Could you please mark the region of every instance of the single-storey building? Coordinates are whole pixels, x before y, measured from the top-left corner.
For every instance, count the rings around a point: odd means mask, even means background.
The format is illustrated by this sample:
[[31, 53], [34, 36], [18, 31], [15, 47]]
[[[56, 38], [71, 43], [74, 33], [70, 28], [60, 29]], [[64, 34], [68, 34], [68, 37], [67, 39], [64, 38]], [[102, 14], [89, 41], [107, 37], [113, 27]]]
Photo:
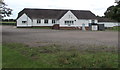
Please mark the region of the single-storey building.
[[18, 13], [17, 22], [17, 27], [53, 27], [55, 25], [60, 25], [58, 26], [62, 29], [67, 28], [83, 29], [86, 30], [90, 29], [90, 25], [93, 24], [104, 24], [105, 27], [110, 27], [117, 26], [118, 24], [118, 22], [105, 18], [101, 18], [95, 17], [97, 16], [90, 11], [88, 10], [75, 10], [59, 9], [40, 9], [28, 8], [24, 8], [23, 10]]
[[98, 24], [105, 24], [103, 25], [107, 28], [110, 28], [115, 26], [119, 26], [120, 22], [119, 24], [117, 21], [107, 18], [106, 18], [100, 17], [102, 18], [98, 18]]
[[95, 15], [95, 13], [94, 15], [91, 11], [87, 10], [74, 10], [58, 9], [36, 9], [26, 8], [24, 9], [20, 12], [19, 13], [17, 19], [17, 27], [51, 27], [56, 24], [59, 24], [60, 28], [80, 28], [80, 30], [83, 26], [86, 30], [87, 29], [89, 28], [89, 24], [92, 23], [98, 23], [98, 21]]

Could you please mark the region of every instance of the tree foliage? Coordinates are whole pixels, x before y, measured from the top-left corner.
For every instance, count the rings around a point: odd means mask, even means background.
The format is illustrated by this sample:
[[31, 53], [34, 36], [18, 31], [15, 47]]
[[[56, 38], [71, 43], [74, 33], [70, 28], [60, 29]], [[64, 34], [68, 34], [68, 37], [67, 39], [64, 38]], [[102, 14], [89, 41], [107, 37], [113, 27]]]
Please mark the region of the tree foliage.
[[120, 1], [116, 3], [118, 4], [115, 6], [114, 5], [109, 7], [108, 9], [107, 7], [107, 11], [103, 14], [105, 14], [105, 17], [113, 19], [118, 21], [119, 23], [120, 21]]
[[7, 6], [3, 0], [0, 0], [0, 16], [1, 18], [9, 16], [8, 17], [12, 14], [12, 9], [8, 8], [7, 7]]

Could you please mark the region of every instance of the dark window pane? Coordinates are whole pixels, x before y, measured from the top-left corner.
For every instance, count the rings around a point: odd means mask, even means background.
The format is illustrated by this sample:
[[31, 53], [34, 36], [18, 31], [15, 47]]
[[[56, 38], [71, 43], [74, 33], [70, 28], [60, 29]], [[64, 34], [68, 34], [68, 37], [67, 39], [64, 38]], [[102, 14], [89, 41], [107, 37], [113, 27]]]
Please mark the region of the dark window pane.
[[95, 23], [95, 20], [92, 20], [92, 23]]
[[44, 24], [45, 22], [47, 25], [48, 21], [49, 20], [44, 20]]
[[28, 21], [22, 21], [22, 23], [26, 23]]
[[52, 20], [52, 23], [56, 23], [55, 20]]
[[41, 20], [37, 20], [37, 23], [41, 23]]

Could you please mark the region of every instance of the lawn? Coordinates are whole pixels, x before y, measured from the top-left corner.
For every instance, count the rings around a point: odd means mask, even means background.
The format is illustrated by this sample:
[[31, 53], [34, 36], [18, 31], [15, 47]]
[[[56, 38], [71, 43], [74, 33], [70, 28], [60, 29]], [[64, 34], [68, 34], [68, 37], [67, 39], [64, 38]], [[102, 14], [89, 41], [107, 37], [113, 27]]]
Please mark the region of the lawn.
[[0, 22], [1, 23], [5, 24], [6, 23], [17, 23], [15, 22]]
[[75, 50], [65, 50], [60, 48], [59, 46], [55, 45], [43, 47], [30, 47], [27, 45], [15, 43], [12, 43], [8, 44], [3, 44], [3, 68], [118, 68], [118, 54], [115, 52], [93, 52], [95, 51], [91, 52], [87, 51], [82, 52]]
[[16, 22], [0, 22], [0, 25], [16, 25]]
[[120, 26], [116, 26], [108, 29], [105, 30], [112, 31], [120, 31]]

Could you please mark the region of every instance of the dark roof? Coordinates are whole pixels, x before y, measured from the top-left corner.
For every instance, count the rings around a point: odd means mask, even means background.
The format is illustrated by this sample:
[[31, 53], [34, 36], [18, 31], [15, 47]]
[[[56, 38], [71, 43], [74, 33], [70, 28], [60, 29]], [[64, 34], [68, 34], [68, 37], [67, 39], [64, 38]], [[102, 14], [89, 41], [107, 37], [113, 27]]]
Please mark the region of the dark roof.
[[[24, 9], [20, 12], [19, 13], [17, 18], [19, 18], [22, 14], [26, 13], [28, 17], [29, 16], [31, 18], [37, 18], [50, 19], [60, 19], [63, 15], [69, 11], [69, 10], [57, 9], [36, 9], [26, 8]], [[83, 10], [70, 10], [78, 19], [96, 19], [96, 17], [91, 11]]]
[[109, 18], [99, 17], [98, 18], [98, 22], [118, 22], [114, 20]]
[[94, 16], [96, 15], [91, 12], [92, 11], [80, 10], [71, 10], [74, 15], [79, 19], [96, 19], [98, 17]]

